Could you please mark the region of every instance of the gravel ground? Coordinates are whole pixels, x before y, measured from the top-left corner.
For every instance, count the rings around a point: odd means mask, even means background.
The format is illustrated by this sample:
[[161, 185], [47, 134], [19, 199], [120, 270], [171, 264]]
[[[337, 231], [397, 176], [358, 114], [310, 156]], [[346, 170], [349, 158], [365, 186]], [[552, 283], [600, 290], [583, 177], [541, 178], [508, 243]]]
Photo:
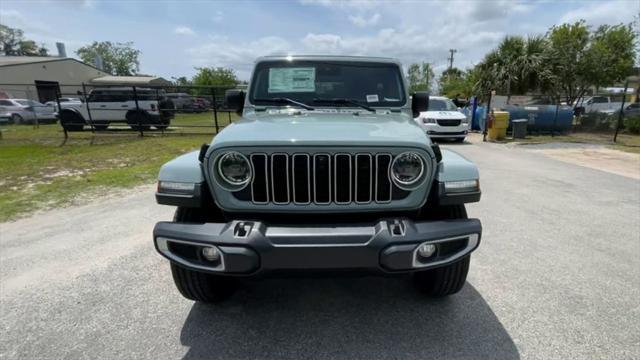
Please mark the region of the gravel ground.
[[493, 144], [448, 145], [480, 165], [484, 200], [468, 206], [469, 215], [483, 220], [483, 242], [473, 256], [467, 285], [459, 294], [444, 300], [429, 300], [414, 291], [406, 278], [281, 279], [250, 283], [225, 304], [207, 307], [185, 300], [174, 290], [167, 263], [153, 250], [151, 231], [155, 221], [171, 219], [172, 208], [155, 205], [152, 186], [139, 188], [124, 197], [104, 199], [85, 206], [60, 209], [0, 226], [0, 358], [11, 359], [113, 358], [186, 359], [211, 358], [379, 358], [558, 359], [583, 358], [640, 359], [640, 181], [634, 179], [555, 160], [535, 151]]

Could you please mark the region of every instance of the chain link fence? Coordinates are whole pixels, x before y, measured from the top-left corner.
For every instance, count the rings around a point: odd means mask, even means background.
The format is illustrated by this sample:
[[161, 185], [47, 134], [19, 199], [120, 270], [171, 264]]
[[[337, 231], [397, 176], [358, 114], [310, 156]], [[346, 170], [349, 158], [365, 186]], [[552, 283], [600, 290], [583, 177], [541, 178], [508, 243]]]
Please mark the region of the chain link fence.
[[241, 86], [186, 86], [70, 84], [61, 85], [54, 82], [37, 82], [33, 84], [0, 84], [0, 126], [23, 125], [32, 125], [34, 129], [46, 124], [56, 124], [58, 132], [66, 139], [78, 133], [89, 133], [93, 136], [122, 135], [152, 136], [177, 134], [182, 135], [216, 134], [238, 117], [235, 113], [225, 107], [224, 97], [227, 90], [244, 88]]

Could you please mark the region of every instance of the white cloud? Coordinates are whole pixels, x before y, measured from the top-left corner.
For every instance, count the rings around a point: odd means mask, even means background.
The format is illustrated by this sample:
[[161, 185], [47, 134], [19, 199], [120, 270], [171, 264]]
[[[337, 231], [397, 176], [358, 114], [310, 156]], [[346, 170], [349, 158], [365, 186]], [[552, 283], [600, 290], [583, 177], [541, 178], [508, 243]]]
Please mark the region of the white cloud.
[[579, 6], [569, 11], [562, 16], [559, 23], [572, 23], [584, 19], [588, 25], [596, 27], [605, 24], [613, 25], [621, 23], [628, 23], [633, 21], [633, 16], [640, 12], [640, 2], [636, 1], [610, 1], [606, 2], [593, 2], [583, 6]]
[[307, 5], [314, 5], [321, 6], [329, 8], [344, 9], [348, 9], [365, 10], [372, 9], [380, 6], [381, 2], [374, 0], [300, 0], [300, 3]]
[[364, 27], [377, 25], [381, 17], [380, 13], [376, 13], [371, 16], [372, 17], [366, 18], [361, 15], [356, 15], [358, 16], [351, 15], [349, 16], [349, 20], [355, 25], [359, 27]]
[[23, 30], [25, 34], [38, 36], [39, 35], [45, 36], [52, 35], [53, 32], [51, 27], [47, 24], [36, 20], [29, 19], [22, 13], [16, 10], [0, 10], [0, 20], [4, 25]]
[[190, 58], [194, 66], [219, 66], [232, 68], [237, 71], [238, 76], [243, 79], [247, 79], [256, 57], [270, 55], [281, 55], [290, 53], [292, 49], [291, 44], [282, 38], [273, 36], [265, 37], [253, 41], [245, 42], [241, 42], [233, 41], [225, 36], [209, 35], [209, 41], [202, 45], [187, 49], [186, 52]]
[[197, 34], [190, 28], [185, 26], [179, 26], [174, 29], [174, 34], [181, 35], [189, 36], [193, 36]]
[[213, 17], [212, 15], [212, 21], [216, 23], [221, 23], [224, 19], [224, 12], [219, 10], [217, 10], [214, 15]]

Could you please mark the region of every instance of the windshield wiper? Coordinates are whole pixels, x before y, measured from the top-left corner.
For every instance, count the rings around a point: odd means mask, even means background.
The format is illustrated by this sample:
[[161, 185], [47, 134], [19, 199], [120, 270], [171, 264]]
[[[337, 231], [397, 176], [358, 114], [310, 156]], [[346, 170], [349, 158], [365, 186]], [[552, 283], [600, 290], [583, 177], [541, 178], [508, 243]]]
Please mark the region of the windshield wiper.
[[265, 102], [280, 103], [284, 103], [296, 105], [301, 107], [307, 110], [314, 110], [314, 108], [306, 104], [289, 98], [283, 97], [277, 97], [275, 98], [264, 98], [252, 99], [255, 101]]
[[346, 98], [334, 98], [328, 99], [316, 98], [312, 100], [316, 103], [329, 104], [348, 104], [355, 105], [369, 111], [374, 112], [375, 112], [375, 109], [366, 105], [363, 104], [355, 100]]

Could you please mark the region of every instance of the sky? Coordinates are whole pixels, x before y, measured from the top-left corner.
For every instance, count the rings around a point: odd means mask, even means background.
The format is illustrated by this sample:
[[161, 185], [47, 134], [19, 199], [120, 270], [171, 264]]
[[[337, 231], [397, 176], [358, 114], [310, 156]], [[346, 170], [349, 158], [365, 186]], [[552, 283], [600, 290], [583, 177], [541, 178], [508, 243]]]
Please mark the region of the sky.
[[448, 66], [449, 49], [455, 49], [454, 66], [464, 69], [476, 64], [507, 35], [530, 35], [543, 34], [553, 25], [585, 19], [590, 26], [633, 22], [640, 15], [640, 0], [580, 1], [521, 1], [517, 0], [473, 1], [366, 1], [360, 0], [222, 1], [111, 1], [89, 0], [65, 1], [41, 0], [0, 0], [0, 23], [23, 30], [27, 38], [46, 45], [52, 54], [56, 54], [55, 42], [65, 42], [68, 56], [76, 57], [76, 49], [94, 41], [133, 42], [135, 48], [141, 50], [140, 73], [161, 76], [167, 78], [195, 75], [195, 67], [209, 66], [233, 68], [240, 79], [248, 79], [254, 61], [258, 56], [278, 54], [331, 54], [384, 56], [398, 58], [404, 63], [429, 62], [439, 73]]

